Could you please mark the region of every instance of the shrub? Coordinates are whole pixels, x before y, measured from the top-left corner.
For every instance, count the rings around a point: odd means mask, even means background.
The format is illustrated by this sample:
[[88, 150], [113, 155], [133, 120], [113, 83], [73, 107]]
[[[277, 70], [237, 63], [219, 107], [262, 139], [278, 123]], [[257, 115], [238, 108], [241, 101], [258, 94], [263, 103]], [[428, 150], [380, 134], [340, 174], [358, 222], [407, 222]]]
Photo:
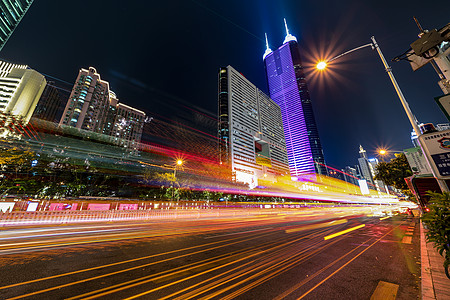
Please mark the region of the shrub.
[[450, 258], [450, 192], [438, 193], [429, 191], [428, 194], [430, 197], [429, 211], [425, 213], [422, 218], [428, 229], [426, 237], [429, 242], [433, 242], [440, 255], [444, 257], [444, 267], [447, 277], [450, 278], [449, 272]]

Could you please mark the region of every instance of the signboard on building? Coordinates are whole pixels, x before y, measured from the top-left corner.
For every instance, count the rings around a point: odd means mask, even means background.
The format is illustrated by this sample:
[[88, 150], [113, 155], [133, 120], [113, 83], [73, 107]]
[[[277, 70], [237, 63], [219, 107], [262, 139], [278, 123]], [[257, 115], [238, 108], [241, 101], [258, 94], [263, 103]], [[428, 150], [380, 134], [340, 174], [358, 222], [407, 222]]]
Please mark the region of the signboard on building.
[[435, 173], [436, 177], [439, 179], [450, 179], [450, 130], [446, 130], [437, 132], [424, 134], [419, 137], [419, 141], [425, 154], [429, 159], [430, 164]]
[[413, 147], [415, 148], [411, 148], [403, 150], [404, 153], [412, 170], [414, 174], [419, 175], [425, 175], [432, 174], [432, 172], [420, 147]]

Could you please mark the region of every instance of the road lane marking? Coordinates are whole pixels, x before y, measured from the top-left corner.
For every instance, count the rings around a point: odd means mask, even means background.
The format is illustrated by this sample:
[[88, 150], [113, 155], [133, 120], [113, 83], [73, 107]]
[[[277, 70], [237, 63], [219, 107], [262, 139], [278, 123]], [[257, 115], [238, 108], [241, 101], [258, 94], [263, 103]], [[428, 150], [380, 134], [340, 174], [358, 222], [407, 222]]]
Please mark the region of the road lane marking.
[[371, 300], [395, 300], [398, 291], [399, 285], [387, 282], [381, 281], [380, 281], [370, 299]]
[[390, 218], [390, 216], [388, 216], [380, 218], [380, 220], [384, 220], [385, 219]]
[[[288, 295], [289, 295], [298, 289], [305, 284], [309, 282], [319, 275], [321, 274], [334, 265], [354, 252], [364, 246], [361, 244], [346, 253], [339, 258], [330, 263], [319, 270], [315, 273], [309, 276], [288, 290], [274, 298], [274, 300], [279, 300], [286, 299]], [[370, 242], [375, 238], [371, 237], [362, 244], [371, 243]], [[331, 245], [339, 241], [339, 239], [334, 240], [329, 243]]]
[[285, 230], [285, 233], [289, 233], [308, 230], [314, 229], [327, 227], [342, 224], [346, 223], [349, 221], [346, 219], [342, 219], [344, 220], [338, 220], [325, 223], [314, 224], [310, 225], [303, 226], [298, 228], [290, 229]]
[[327, 240], [344, 234], [358, 229], [367, 226], [364, 224], [362, 224], [357, 226], [338, 232], [334, 234], [330, 235], [324, 237], [324, 240]]
[[362, 251], [346, 263], [332, 273], [324, 279], [309, 290], [297, 299], [298, 300], [302, 299], [314, 290], [321, 285], [330, 278], [340, 271], [345, 267], [352, 262], [357, 258], [364, 253], [381, 240], [396, 229], [396, 228], [400, 227], [401, 224], [400, 224], [387, 232], [368, 247]]
[[402, 240], [402, 243], [409, 244], [413, 243], [412, 242], [412, 236], [404, 236]]

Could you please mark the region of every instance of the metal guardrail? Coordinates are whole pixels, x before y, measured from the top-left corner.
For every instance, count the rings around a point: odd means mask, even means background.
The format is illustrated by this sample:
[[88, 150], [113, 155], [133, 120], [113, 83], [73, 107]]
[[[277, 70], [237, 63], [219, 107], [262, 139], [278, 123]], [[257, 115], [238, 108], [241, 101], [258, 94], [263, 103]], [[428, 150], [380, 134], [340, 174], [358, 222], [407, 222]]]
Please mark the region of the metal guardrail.
[[174, 209], [153, 209], [151, 210], [116, 210], [94, 211], [39, 211], [29, 212], [17, 211], [0, 213], [0, 227], [13, 226], [57, 224], [77, 223], [100, 222], [133, 221], [142, 220], [183, 219], [193, 219], [217, 217], [244, 216], [266, 214], [269, 212], [258, 209]]

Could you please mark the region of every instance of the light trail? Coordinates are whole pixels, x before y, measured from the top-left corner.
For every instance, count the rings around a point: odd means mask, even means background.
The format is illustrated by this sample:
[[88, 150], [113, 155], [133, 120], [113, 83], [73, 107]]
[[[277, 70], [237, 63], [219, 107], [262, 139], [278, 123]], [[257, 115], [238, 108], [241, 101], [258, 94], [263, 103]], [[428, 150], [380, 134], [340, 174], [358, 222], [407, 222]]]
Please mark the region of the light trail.
[[[297, 298], [297, 300], [299, 300], [303, 298], [329, 279], [344, 268], [345, 267], [368, 250], [374, 245], [376, 244], [385, 237], [392, 232], [397, 228], [401, 225], [399, 225], [394, 228], [390, 230], [371, 244], [371, 245], [367, 247], [343, 265], [320, 282], [301, 296], [302, 297]], [[402, 222], [401, 226], [402, 225], [404, 223]]]
[[332, 239], [333, 238], [347, 233], [364, 227], [367, 225], [363, 224], [361, 225], [360, 225], [347, 229], [331, 235], [327, 236], [324, 237], [324, 240]]

